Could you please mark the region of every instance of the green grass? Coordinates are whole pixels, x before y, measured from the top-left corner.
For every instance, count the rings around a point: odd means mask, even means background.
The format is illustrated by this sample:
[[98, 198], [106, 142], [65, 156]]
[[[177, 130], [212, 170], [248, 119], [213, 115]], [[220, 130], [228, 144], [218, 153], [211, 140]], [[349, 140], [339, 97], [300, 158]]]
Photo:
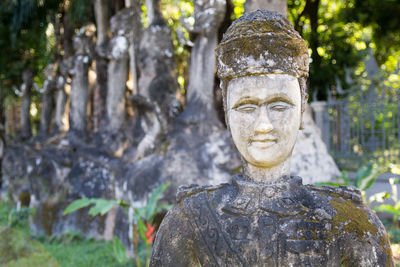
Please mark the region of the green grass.
[[[78, 233], [73, 231], [64, 233], [61, 237], [57, 238], [51, 237], [31, 237], [28, 222], [29, 212], [28, 208], [18, 213], [9, 203], [0, 202], [0, 266], [61, 266], [65, 267], [96, 266], [133, 266], [133, 259], [123, 264], [118, 263], [113, 254], [113, 246], [111, 242], [99, 241], [85, 238]], [[10, 212], [12, 216], [10, 221]]]
[[84, 239], [82, 240], [77, 240], [67, 244], [58, 241], [54, 242], [44, 242], [44, 246], [49, 253], [56, 259], [61, 266], [107, 266], [132, 266], [132, 261], [125, 264], [119, 264], [113, 255], [113, 248], [112, 243], [106, 242]]

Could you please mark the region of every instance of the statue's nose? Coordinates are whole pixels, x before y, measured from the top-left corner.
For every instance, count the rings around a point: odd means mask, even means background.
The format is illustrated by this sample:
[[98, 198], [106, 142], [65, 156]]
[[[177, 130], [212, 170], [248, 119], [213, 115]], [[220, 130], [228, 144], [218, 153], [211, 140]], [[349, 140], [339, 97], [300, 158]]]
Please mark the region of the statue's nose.
[[260, 109], [259, 115], [256, 122], [255, 128], [255, 132], [260, 134], [264, 134], [270, 132], [272, 129], [273, 131], [273, 126], [271, 122], [268, 114], [267, 109], [264, 105]]

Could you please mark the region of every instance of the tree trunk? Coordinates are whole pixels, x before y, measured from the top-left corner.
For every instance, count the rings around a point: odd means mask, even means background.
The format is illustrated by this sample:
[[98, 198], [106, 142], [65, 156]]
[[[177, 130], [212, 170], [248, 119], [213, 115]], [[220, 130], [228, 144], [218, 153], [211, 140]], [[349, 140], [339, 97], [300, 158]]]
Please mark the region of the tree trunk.
[[22, 75], [23, 83], [21, 89], [22, 94], [21, 109], [21, 134], [20, 134], [22, 139], [27, 139], [31, 137], [31, 131], [30, 114], [31, 94], [31, 90], [33, 83], [33, 71], [30, 69], [25, 69]]
[[68, 130], [69, 126], [68, 122], [68, 118], [67, 101], [68, 97], [66, 92], [65, 91], [65, 87], [66, 85], [63, 77], [62, 76], [58, 79], [62, 79], [62, 81], [58, 81], [57, 86], [56, 100], [55, 117], [55, 122], [56, 130], [59, 131], [64, 131]]
[[146, 8], [148, 21], [149, 25], [153, 24], [157, 18], [158, 19], [159, 19], [161, 14], [160, 13], [158, 9], [158, 6], [160, 1], [158, 0], [145, 0], [145, 4]]
[[55, 88], [55, 86], [54, 81], [45, 81], [44, 87], [44, 91], [42, 97], [42, 105], [41, 116], [39, 132], [40, 135], [45, 136], [49, 134], [52, 115], [53, 109], [53, 92]]
[[0, 127], [0, 188], [1, 190], [3, 181], [2, 176], [2, 161], [3, 159], [6, 146], [5, 139], [5, 123], [4, 104], [4, 90], [0, 81]]
[[86, 133], [86, 117], [88, 98], [88, 76], [89, 60], [87, 56], [78, 55], [75, 59], [72, 81], [70, 97], [71, 100], [70, 105], [70, 115], [69, 117], [70, 121], [70, 130], [82, 133]]
[[109, 15], [108, 11], [109, 9], [108, 4], [108, 0], [95, 0], [94, 7], [95, 15], [97, 30], [97, 45], [101, 45], [109, 39], [109, 33], [110, 29], [109, 24]]
[[[56, 95], [55, 118], [55, 131], [67, 131], [69, 127], [69, 122], [68, 117], [69, 109], [68, 105], [69, 101], [70, 84], [67, 84], [70, 75], [69, 73], [72, 66], [73, 51], [72, 42], [73, 34], [73, 30], [69, 22], [66, 12], [64, 12], [60, 20], [63, 28], [63, 31], [56, 34], [59, 38], [58, 42], [60, 50], [63, 50], [64, 53], [61, 60], [61, 57], [58, 62], [59, 66], [59, 71], [56, 83], [57, 90]], [[68, 87], [68, 95], [67, 92], [66, 87]]]
[[99, 130], [104, 121], [105, 115], [105, 110], [107, 94], [108, 70], [107, 72], [108, 64], [108, 60], [102, 56], [98, 54], [95, 55], [96, 65], [96, 85], [94, 89], [93, 96], [93, 128], [94, 132]]
[[137, 66], [137, 56], [139, 52], [139, 48], [140, 42], [142, 35], [143, 28], [141, 20], [141, 4], [139, 0], [130, 0], [133, 11], [133, 16], [132, 31], [129, 37], [130, 46], [129, 48], [130, 66], [130, 70], [133, 83], [133, 94], [137, 94], [139, 89], [138, 88], [138, 82], [139, 72]]
[[96, 85], [94, 89], [93, 98], [93, 127], [95, 132], [99, 130], [101, 124], [102, 124], [105, 117], [105, 111], [107, 92], [107, 74], [108, 76], [107, 68], [108, 62], [105, 56], [104, 47], [109, 38], [109, 34], [110, 28], [109, 23], [108, 4], [108, 0], [95, 0], [94, 6], [97, 29], [97, 40], [95, 57], [96, 63]]
[[43, 84], [41, 117], [39, 131], [39, 135], [43, 136], [47, 136], [49, 133], [51, 120], [53, 109], [53, 93], [56, 87], [56, 67], [54, 64], [50, 64], [45, 68], [44, 72], [46, 79]]
[[245, 3], [244, 8], [246, 13], [249, 12], [255, 11], [259, 9], [262, 9], [272, 11], [276, 11], [287, 17], [287, 1], [285, 0], [247, 0]]
[[72, 42], [74, 31], [74, 30], [70, 24], [68, 16], [66, 13], [64, 13], [62, 18], [63, 32], [63, 37], [62, 41], [64, 52], [64, 59], [65, 59], [73, 55], [73, 47]]
[[4, 86], [3, 88], [1, 81], [0, 84], [0, 116], [0, 128], [2, 128], [1, 131], [4, 131], [5, 123], [4, 103]]
[[[319, 25], [318, 20], [318, 12], [320, 0], [308, 0], [306, 4], [306, 8], [307, 14], [310, 20], [311, 29], [310, 38], [310, 47], [312, 51], [311, 56], [313, 63], [315, 69], [320, 69], [322, 59], [317, 50], [319, 46], [318, 32], [317, 29]], [[315, 77], [311, 77], [310, 82], [310, 87], [320, 95], [322, 99], [326, 99], [327, 95], [326, 88], [322, 88], [316, 87], [319, 83], [317, 79], [312, 79]]]

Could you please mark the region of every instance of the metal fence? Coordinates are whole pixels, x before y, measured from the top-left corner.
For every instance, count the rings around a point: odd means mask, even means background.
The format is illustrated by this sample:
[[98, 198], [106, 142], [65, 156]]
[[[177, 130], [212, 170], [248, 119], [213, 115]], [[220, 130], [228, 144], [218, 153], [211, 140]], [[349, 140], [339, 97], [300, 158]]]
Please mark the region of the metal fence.
[[400, 164], [400, 91], [399, 84], [390, 83], [385, 75], [376, 75], [372, 78], [367, 77], [348, 93], [347, 97], [337, 100], [330, 99], [327, 103], [325, 123], [324, 130], [329, 132], [326, 141], [328, 149], [338, 165], [341, 169], [355, 170], [361, 165], [369, 161], [373, 161], [383, 166], [388, 166], [388, 164]]

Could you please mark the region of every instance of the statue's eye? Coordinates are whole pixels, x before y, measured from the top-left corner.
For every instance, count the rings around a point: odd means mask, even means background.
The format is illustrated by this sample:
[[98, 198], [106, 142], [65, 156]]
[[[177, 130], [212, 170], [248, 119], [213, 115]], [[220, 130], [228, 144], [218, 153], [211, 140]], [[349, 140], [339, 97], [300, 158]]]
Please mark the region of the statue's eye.
[[237, 111], [245, 113], [250, 113], [254, 112], [257, 108], [259, 106], [252, 104], [243, 104], [245, 105], [241, 105], [236, 108]]
[[289, 109], [292, 105], [289, 105], [291, 104], [285, 102], [279, 101], [280, 102], [275, 102], [270, 104], [269, 106], [271, 110], [276, 111], [285, 111]]

